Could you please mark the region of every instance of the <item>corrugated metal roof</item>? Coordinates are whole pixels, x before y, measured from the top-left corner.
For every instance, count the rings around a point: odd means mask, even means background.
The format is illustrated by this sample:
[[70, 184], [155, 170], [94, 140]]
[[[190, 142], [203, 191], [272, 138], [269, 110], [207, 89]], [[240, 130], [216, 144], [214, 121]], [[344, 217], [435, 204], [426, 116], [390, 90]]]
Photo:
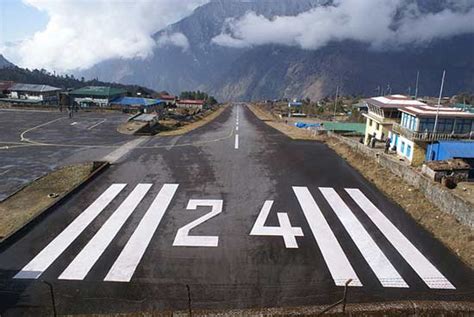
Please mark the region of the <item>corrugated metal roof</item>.
[[163, 103], [163, 101], [158, 99], [153, 99], [138, 97], [121, 97], [119, 98], [114, 100], [110, 103], [115, 104], [127, 106], [151, 106]]
[[450, 157], [461, 158], [474, 158], [474, 141], [438, 141], [440, 148], [443, 151], [450, 154], [449, 155]]
[[70, 95], [82, 96], [92, 96], [107, 97], [114, 96], [126, 93], [126, 91], [127, 90], [118, 88], [103, 86], [87, 86], [72, 91], [71, 90]]
[[15, 83], [7, 90], [12, 91], [35, 92], [50, 92], [63, 90], [60, 88], [47, 85], [27, 84], [19, 83]]
[[365, 132], [366, 124], [362, 123], [351, 123], [331, 122], [325, 122], [322, 124], [325, 130], [330, 131], [351, 132], [356, 132], [361, 134], [365, 134]]

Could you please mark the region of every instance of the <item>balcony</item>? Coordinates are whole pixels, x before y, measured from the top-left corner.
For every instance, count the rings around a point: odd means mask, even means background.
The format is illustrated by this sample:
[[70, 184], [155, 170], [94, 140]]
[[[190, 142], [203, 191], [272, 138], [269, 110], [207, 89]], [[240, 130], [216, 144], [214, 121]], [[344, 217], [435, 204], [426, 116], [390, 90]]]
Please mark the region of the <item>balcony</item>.
[[450, 133], [448, 134], [444, 133], [422, 132], [418, 132], [410, 130], [402, 126], [398, 123], [394, 123], [392, 127], [392, 131], [401, 135], [412, 141], [425, 141], [427, 142], [441, 140], [469, 139], [474, 139], [474, 132], [463, 134]]

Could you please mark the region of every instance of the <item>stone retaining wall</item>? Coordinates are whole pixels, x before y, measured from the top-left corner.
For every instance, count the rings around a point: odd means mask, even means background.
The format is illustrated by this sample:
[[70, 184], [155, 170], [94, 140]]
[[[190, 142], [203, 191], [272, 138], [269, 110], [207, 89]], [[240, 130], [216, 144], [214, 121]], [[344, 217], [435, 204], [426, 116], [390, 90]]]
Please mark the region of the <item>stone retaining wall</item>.
[[396, 161], [389, 156], [378, 152], [358, 142], [330, 132], [329, 135], [343, 142], [350, 147], [360, 153], [377, 161], [379, 165], [389, 170], [396, 175], [400, 177], [409, 184], [415, 187], [422, 192], [427, 199], [441, 210], [454, 215], [459, 221], [474, 228], [474, 206], [469, 202], [460, 197], [447, 188], [433, 181], [411, 167]]

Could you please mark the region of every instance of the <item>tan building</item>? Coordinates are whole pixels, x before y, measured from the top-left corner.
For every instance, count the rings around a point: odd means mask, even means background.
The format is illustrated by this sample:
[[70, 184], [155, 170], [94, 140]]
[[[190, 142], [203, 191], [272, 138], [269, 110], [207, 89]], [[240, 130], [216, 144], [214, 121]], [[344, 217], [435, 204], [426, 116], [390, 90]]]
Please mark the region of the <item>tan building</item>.
[[368, 144], [373, 136], [378, 141], [383, 141], [388, 137], [389, 133], [392, 129], [393, 124], [400, 122], [401, 114], [399, 109], [410, 106], [424, 106], [425, 104], [419, 101], [411, 99], [412, 98], [402, 95], [391, 95], [387, 96], [383, 96], [370, 98], [365, 100], [369, 112], [362, 115], [367, 118], [364, 143]]
[[186, 100], [182, 99], [184, 100], [178, 100], [176, 104], [178, 108], [190, 109], [197, 110], [203, 110], [204, 102], [203, 100]]

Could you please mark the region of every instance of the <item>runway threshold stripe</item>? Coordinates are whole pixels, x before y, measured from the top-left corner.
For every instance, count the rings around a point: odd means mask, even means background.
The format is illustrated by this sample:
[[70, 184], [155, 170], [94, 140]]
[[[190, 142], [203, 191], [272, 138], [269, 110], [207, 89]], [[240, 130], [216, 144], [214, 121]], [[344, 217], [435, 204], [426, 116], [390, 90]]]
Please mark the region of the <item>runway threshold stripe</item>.
[[160, 191], [155, 199], [152, 203], [117, 259], [103, 281], [124, 282], [129, 282], [131, 279], [149, 244], [159, 225], [163, 216], [168, 208], [171, 201], [174, 196], [179, 185], [177, 184], [165, 184]]
[[353, 279], [349, 286], [362, 286], [360, 281], [336, 238], [320, 209], [309, 191], [307, 187], [303, 187], [293, 186], [293, 190], [301, 207], [315, 238], [317, 245], [318, 245], [334, 281], [337, 286], [344, 286], [349, 279]]
[[359, 189], [346, 189], [346, 191], [359, 206], [367, 215], [382, 233], [428, 286], [433, 289], [456, 289], [429, 261], [397, 228]]
[[71, 223], [33, 259], [18, 273], [13, 277], [17, 279], [36, 279], [41, 276], [44, 272], [86, 228], [126, 186], [126, 184], [113, 184], [103, 193]]
[[152, 184], [138, 184], [134, 189], [110, 217], [100, 229], [69, 265], [59, 277], [59, 279], [68, 280], [83, 280], [111, 242], [152, 186]]
[[390, 287], [407, 288], [409, 287], [371, 237], [360, 222], [349, 208], [333, 188], [320, 188], [319, 189], [339, 219], [347, 231], [380, 282], [385, 287]]

